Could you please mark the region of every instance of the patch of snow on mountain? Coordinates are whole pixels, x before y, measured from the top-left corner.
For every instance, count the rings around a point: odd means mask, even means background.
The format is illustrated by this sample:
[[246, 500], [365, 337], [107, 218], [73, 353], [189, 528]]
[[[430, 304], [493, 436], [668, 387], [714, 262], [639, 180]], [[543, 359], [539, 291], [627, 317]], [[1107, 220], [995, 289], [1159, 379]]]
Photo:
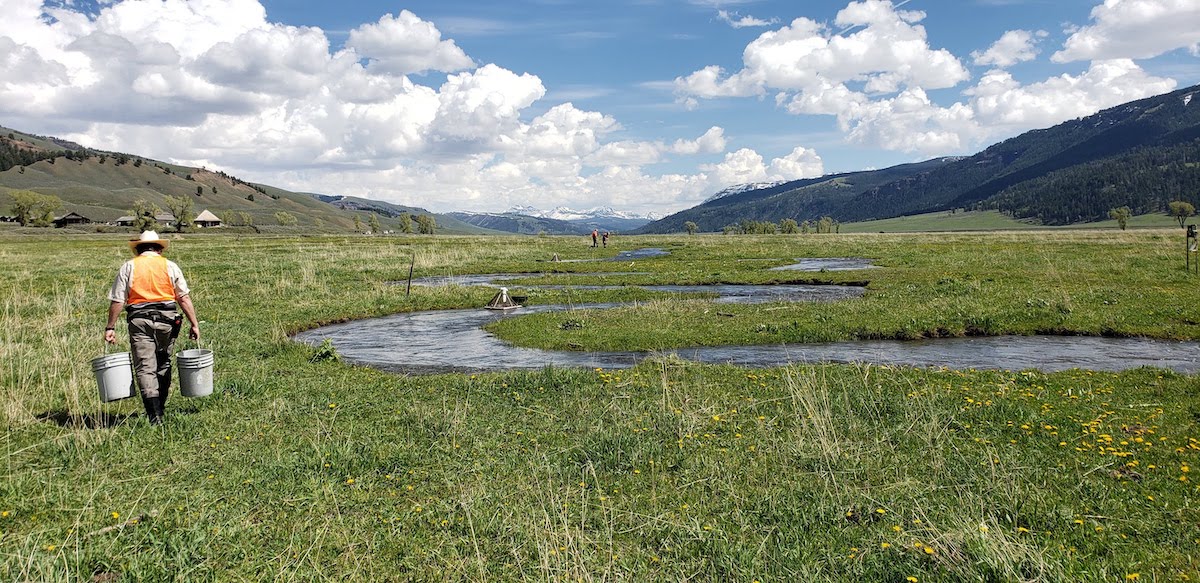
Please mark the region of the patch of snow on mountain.
[[729, 187], [714, 194], [703, 201], [705, 203], [722, 198], [733, 195], [754, 190], [773, 187], [784, 183], [782, 181], [778, 182], [767, 182], [742, 184]]
[[1191, 102], [1194, 94], [1190, 93], [1184, 96], [1183, 97], [1183, 105], [1186, 106]]

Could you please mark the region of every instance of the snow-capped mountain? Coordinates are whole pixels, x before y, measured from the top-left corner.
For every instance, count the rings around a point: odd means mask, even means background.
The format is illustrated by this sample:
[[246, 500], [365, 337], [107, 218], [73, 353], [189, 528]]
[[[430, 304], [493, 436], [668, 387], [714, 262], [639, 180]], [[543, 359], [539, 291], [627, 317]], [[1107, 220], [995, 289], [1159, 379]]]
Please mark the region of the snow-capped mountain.
[[545, 218], [568, 221], [581, 221], [603, 219], [638, 220], [652, 221], [659, 218], [654, 212], [643, 215], [622, 211], [617, 211], [610, 207], [598, 207], [586, 210], [576, 210], [563, 206], [547, 211], [530, 206], [514, 206], [507, 212], [541, 218]]

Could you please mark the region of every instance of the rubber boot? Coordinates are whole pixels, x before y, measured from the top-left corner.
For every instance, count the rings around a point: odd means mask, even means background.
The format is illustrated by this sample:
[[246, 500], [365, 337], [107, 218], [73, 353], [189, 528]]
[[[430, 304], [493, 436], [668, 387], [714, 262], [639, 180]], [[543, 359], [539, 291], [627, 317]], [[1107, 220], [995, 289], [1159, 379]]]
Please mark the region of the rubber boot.
[[148, 420], [151, 425], [158, 425], [162, 423], [163, 407], [161, 397], [143, 397], [142, 400], [147, 416]]

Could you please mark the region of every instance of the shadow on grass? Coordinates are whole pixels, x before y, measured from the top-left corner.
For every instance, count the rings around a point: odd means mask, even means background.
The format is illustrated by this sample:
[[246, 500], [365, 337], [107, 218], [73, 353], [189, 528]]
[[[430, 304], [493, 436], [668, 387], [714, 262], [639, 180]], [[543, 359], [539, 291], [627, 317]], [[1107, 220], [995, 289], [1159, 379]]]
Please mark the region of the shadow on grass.
[[118, 414], [100, 413], [73, 414], [65, 410], [54, 410], [37, 415], [38, 420], [51, 422], [66, 428], [80, 428], [93, 429], [110, 428], [124, 424], [134, 417], [141, 414], [135, 413]]

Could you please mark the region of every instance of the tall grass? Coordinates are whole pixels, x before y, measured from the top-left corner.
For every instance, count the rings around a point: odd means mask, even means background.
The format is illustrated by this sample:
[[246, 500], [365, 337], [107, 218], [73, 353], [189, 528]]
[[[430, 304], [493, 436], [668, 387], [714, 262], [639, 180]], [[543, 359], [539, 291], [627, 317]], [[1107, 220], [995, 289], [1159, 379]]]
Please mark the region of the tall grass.
[[[554, 252], [567, 259], [600, 256], [573, 238], [247, 238], [195, 236], [174, 241], [170, 252], [192, 283], [206, 344], [216, 351], [217, 392], [206, 399], [171, 398], [165, 427], [148, 427], [135, 400], [99, 405], [88, 362], [99, 353], [107, 284], [127, 252], [120, 238], [7, 239], [0, 248], [0, 266], [13, 276], [0, 281], [0, 396], [5, 427], [0, 482], [0, 578], [8, 580], [759, 580], [1169, 580], [1198, 576], [1196, 490], [1190, 470], [1200, 451], [1195, 378], [1147, 368], [1122, 373], [946, 370], [877, 366], [789, 366], [760, 370], [692, 364], [667, 356], [622, 371], [547, 369], [472, 375], [398, 376], [312, 357], [315, 350], [288, 341], [287, 333], [323, 322], [403, 311], [483, 305], [491, 291], [462, 287], [416, 289], [407, 297], [399, 286], [415, 253], [418, 275], [543, 271]], [[871, 323], [857, 305], [735, 307], [720, 331], [689, 318], [713, 307], [699, 300], [655, 300], [628, 313], [672, 317], [678, 343], [717, 333], [742, 342], [762, 335], [752, 325], [735, 334], [743, 319], [814, 320], [835, 332], [856, 318], [866, 333], [927, 332], [959, 322], [991, 322], [999, 331], [1057, 325], [1086, 332], [1100, 321], [1118, 331], [1195, 338], [1193, 281], [1177, 267], [1169, 234], [1144, 233], [1105, 237], [1086, 233], [1061, 235], [616, 238], [607, 253], [638, 246], [668, 247], [673, 255], [636, 264], [578, 263], [556, 269], [646, 271], [624, 281], [761, 281], [793, 277], [845, 282], [870, 279], [865, 305], [896, 312]], [[803, 256], [867, 256], [888, 268], [867, 273], [783, 274], [761, 270]], [[612, 333], [636, 340], [650, 318], [613, 322]], [[605, 313], [594, 313], [583, 331], [599, 334], [608, 326]], [[980, 240], [994, 253], [975, 253]]]

